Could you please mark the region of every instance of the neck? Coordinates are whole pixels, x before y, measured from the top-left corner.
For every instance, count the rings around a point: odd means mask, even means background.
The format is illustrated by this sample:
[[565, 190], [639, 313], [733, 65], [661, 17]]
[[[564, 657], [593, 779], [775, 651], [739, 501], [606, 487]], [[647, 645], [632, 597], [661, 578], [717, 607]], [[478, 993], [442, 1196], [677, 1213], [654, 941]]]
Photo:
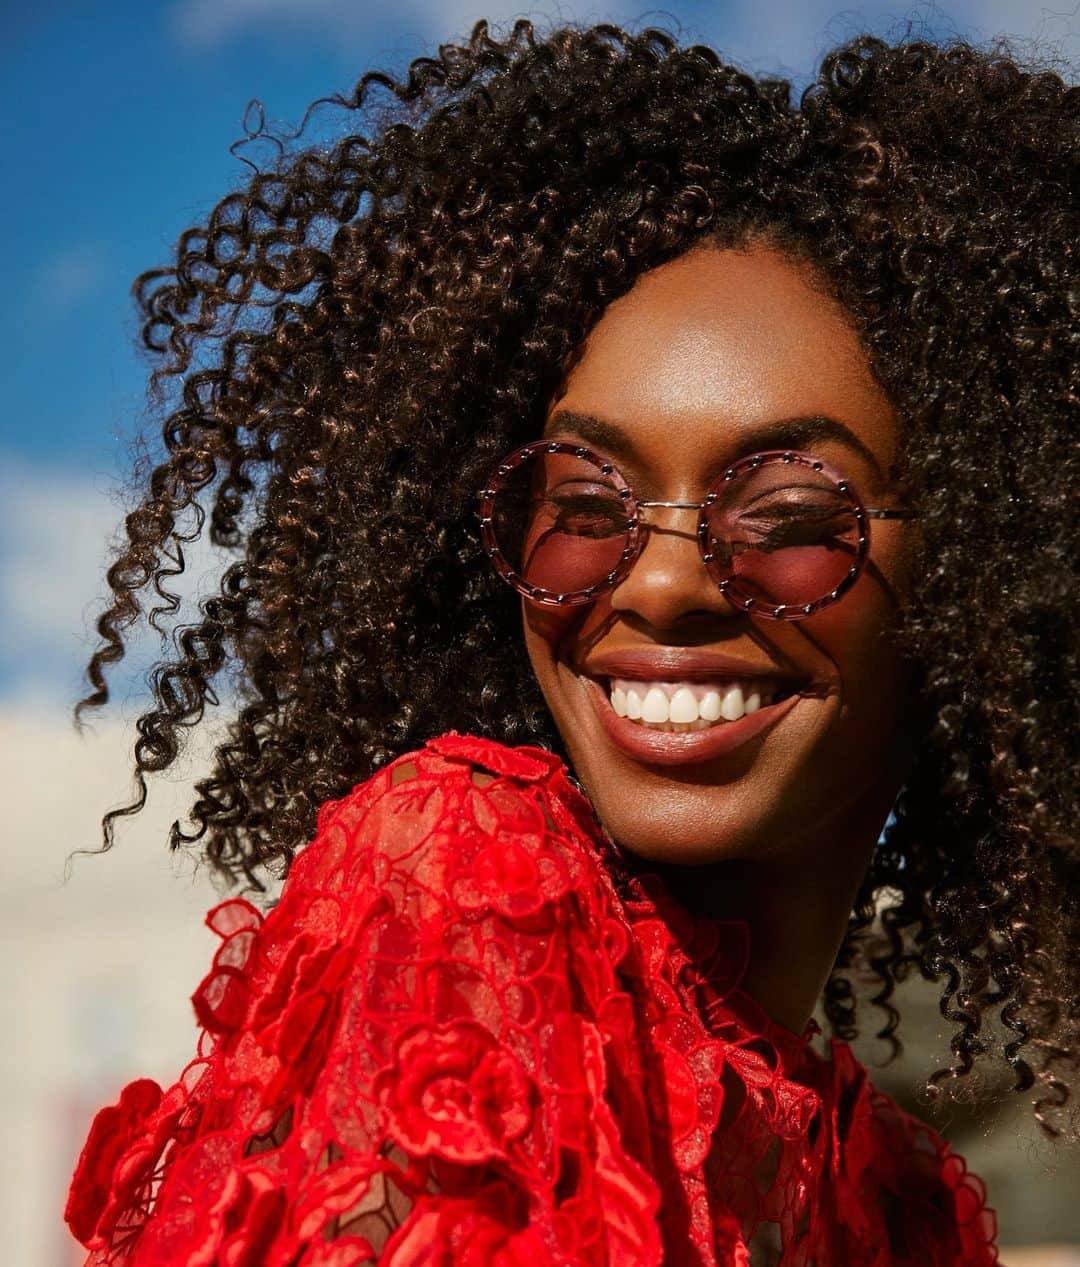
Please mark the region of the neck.
[[808, 882], [805, 873], [763, 874], [759, 868], [736, 887], [753, 896], [739, 905], [750, 930], [750, 960], [741, 987], [759, 1003], [774, 1021], [800, 1034], [817, 1005], [846, 932], [853, 905], [865, 868], [865, 864], [834, 883]]
[[796, 857], [787, 852], [779, 858], [726, 860], [701, 867], [663, 867], [663, 877], [673, 896], [693, 915], [745, 920], [750, 927], [750, 960], [741, 988], [758, 1002], [775, 1022], [800, 1034], [816, 1007], [844, 937], [853, 904], [892, 801], [891, 795], [861, 808], [856, 820], [849, 812], [842, 823], [833, 822], [812, 841], [803, 841]]

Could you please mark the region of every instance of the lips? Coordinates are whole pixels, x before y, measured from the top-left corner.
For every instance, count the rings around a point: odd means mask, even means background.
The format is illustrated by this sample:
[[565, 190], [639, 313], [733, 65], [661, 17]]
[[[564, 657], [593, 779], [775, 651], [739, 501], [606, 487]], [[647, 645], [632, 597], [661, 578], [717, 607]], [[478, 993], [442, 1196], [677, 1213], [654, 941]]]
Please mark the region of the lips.
[[[774, 667], [733, 657], [684, 648], [643, 648], [618, 651], [598, 657], [577, 671], [600, 726], [614, 745], [641, 763], [669, 766], [705, 762], [730, 753], [773, 728], [800, 702], [799, 681]], [[611, 705], [609, 693], [602, 679], [616, 676], [656, 681], [712, 681], [735, 678], [768, 683], [781, 698], [735, 721], [718, 723], [706, 729], [686, 732], [661, 731], [617, 715]]]
[[578, 673], [592, 678], [619, 677], [666, 681], [767, 678], [771, 681], [796, 686], [797, 678], [771, 664], [756, 663], [735, 657], [685, 648], [667, 648], [630, 648], [605, 654], [578, 666]]

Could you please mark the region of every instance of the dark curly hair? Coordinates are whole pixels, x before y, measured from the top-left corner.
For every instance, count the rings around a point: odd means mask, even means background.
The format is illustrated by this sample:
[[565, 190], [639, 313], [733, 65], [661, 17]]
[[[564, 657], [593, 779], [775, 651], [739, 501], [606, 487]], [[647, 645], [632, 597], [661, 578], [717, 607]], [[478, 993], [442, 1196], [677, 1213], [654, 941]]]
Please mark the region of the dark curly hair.
[[795, 105], [788, 81], [746, 73], [662, 30], [564, 24], [542, 36], [524, 19], [500, 39], [480, 20], [467, 40], [411, 61], [405, 81], [370, 71], [350, 94], [314, 103], [348, 125], [334, 142], [314, 143], [272, 136], [257, 119], [248, 139], [273, 146], [265, 166], [179, 239], [174, 262], [135, 281], [168, 457], [136, 475], [141, 494], [107, 578], [112, 592], [75, 714], [108, 701], [104, 669], [120, 660], [147, 586], [161, 598], [150, 625], [180, 605], [165, 587], [206, 520], [199, 494], [213, 487], [210, 540], [237, 553], [194, 624], [173, 629], [175, 659], [157, 661], [149, 676], [156, 706], [137, 720], [136, 800], [103, 816], [105, 850], [116, 819], [145, 805], [147, 774], [168, 769], [228, 669], [241, 705], [191, 811], [193, 835], [172, 824], [169, 847], [196, 842], [220, 879], [262, 893], [313, 834], [318, 806], [449, 727], [566, 753], [531, 672], [521, 636], [519, 598], [493, 573], [479, 543], [474, 494], [497, 457], [540, 433], [546, 408], [603, 309], [647, 271], [706, 239], [727, 247], [758, 238], [810, 261], [858, 326], [874, 370], [904, 420], [901, 475], [923, 524], [920, 582], [897, 635], [917, 668], [922, 731], [916, 760], [863, 884], [823, 1000], [832, 1032], [854, 1038], [860, 982], [886, 1015], [880, 1034], [899, 1050], [893, 988], [914, 969], [943, 984], [941, 1012], [954, 1023], [951, 1065], [929, 1079], [934, 1091], [998, 1049], [1047, 1133], [1073, 1135], [1077, 1116], [1068, 1083], [1078, 1064], [1079, 859], [1075, 837], [1076, 629], [1071, 601], [1077, 546], [1074, 443], [1077, 286], [1071, 206], [1078, 96], [1055, 69], [1021, 62], [1011, 47], [857, 37], [830, 53]]

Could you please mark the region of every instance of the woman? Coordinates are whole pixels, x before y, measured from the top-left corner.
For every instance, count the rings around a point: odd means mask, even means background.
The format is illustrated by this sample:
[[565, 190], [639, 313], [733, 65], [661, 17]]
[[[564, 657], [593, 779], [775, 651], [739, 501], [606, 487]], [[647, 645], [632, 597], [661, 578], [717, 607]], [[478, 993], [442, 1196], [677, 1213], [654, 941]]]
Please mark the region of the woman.
[[[314, 1264], [989, 1264], [998, 1258], [984, 1188], [943, 1141], [872, 1087], [846, 1044], [868, 992], [897, 1047], [893, 985], [915, 968], [941, 984], [954, 1058], [933, 1089], [1003, 1057], [1048, 1135], [1069, 1130], [1076, 1054], [1077, 865], [1068, 741], [1075, 732], [1070, 338], [1076, 302], [1066, 190], [1078, 104], [1060, 77], [969, 48], [860, 38], [833, 52], [797, 105], [784, 81], [752, 78], [659, 31], [561, 27], [542, 38], [523, 20], [500, 42], [479, 22], [468, 43], [413, 62], [405, 85], [371, 72], [341, 106], [363, 118], [379, 85], [401, 102], [327, 148], [286, 153], [181, 239], [175, 264], [137, 285], [158, 386], [178, 389], [159, 466], [118, 561], [82, 708], [107, 702], [104, 667], [120, 658], [140, 590], [182, 563], [178, 517], [215, 480], [211, 538], [242, 552], [154, 682], [158, 707], [141, 719], [137, 774], [168, 768], [231, 655], [244, 706], [195, 807], [196, 839], [217, 871], [254, 893], [289, 872], [268, 915], [238, 896], [207, 916], [223, 943], [193, 999], [204, 1036], [174, 1087], [139, 1079], [94, 1120], [66, 1213], [94, 1263]], [[811, 1015], [819, 998], [832, 1036], [827, 1045]]]

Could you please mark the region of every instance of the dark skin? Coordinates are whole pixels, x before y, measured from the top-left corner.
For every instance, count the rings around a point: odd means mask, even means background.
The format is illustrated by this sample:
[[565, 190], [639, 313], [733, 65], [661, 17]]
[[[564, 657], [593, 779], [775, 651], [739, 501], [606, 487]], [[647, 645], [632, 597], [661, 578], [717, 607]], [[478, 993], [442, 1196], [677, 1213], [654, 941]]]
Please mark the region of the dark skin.
[[[621, 848], [652, 862], [687, 908], [704, 915], [749, 921], [752, 959], [743, 986], [778, 1023], [802, 1031], [827, 979], [876, 840], [899, 791], [910, 756], [910, 674], [885, 633], [912, 582], [913, 520], [874, 521], [869, 567], [841, 601], [799, 622], [757, 620], [730, 605], [707, 573], [697, 549], [695, 511], [655, 507], [642, 512], [652, 528], [630, 575], [592, 604], [561, 611], [523, 600], [525, 639], [532, 666], [576, 771], [606, 830]], [[548, 412], [544, 436], [591, 441], [565, 412], [593, 415], [620, 432], [627, 454], [611, 455], [640, 498], [684, 502], [699, 501], [724, 465], [745, 453], [786, 446], [811, 451], [848, 476], [869, 506], [902, 507], [893, 471], [900, 440], [900, 421], [872, 372], [857, 333], [808, 265], [758, 241], [736, 251], [704, 245], [649, 272], [606, 310]], [[734, 656], [801, 680], [800, 700], [777, 724], [733, 752], [690, 764], [661, 766], [634, 759], [615, 745], [600, 725], [580, 674], [599, 654], [641, 647], [690, 647]], [[849, 432], [808, 438], [793, 425], [788, 437], [774, 429], [781, 420], [825, 414]]]

